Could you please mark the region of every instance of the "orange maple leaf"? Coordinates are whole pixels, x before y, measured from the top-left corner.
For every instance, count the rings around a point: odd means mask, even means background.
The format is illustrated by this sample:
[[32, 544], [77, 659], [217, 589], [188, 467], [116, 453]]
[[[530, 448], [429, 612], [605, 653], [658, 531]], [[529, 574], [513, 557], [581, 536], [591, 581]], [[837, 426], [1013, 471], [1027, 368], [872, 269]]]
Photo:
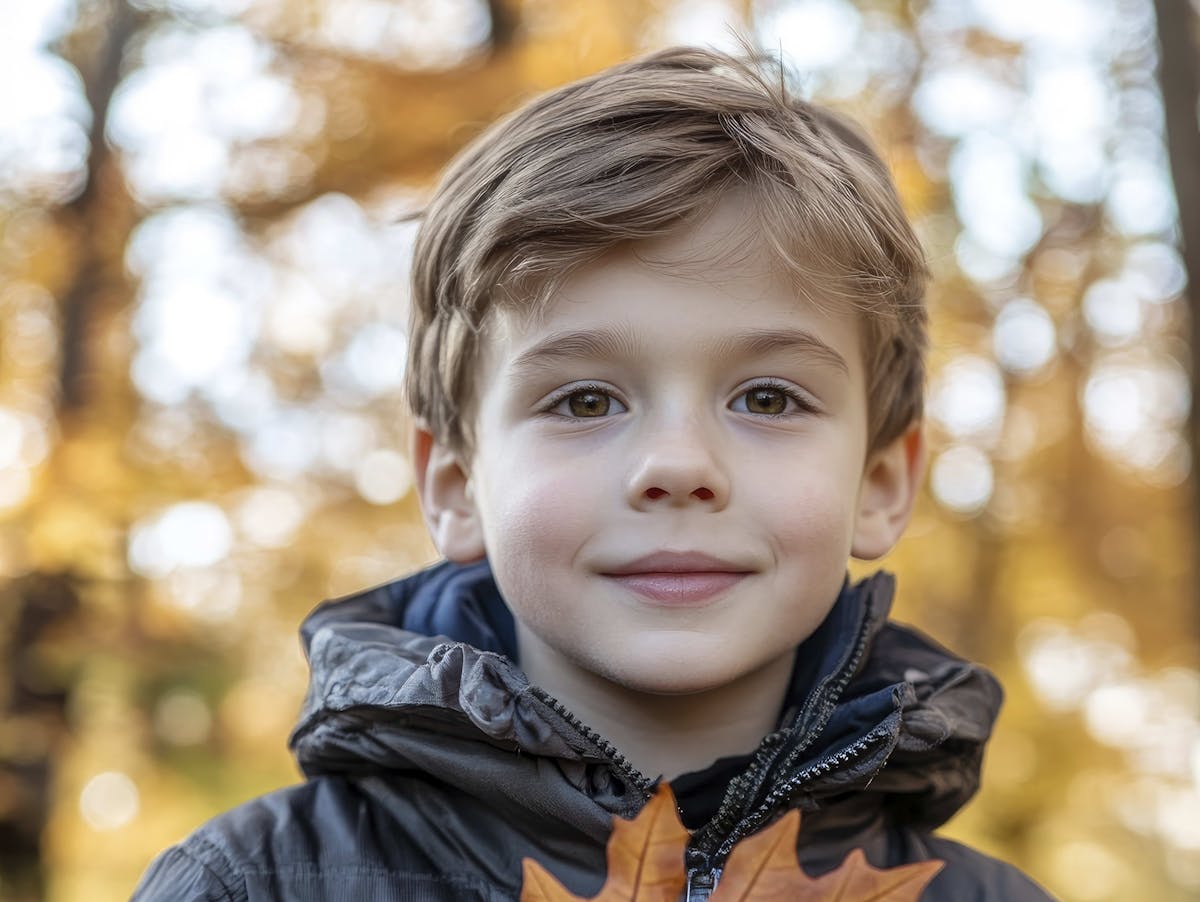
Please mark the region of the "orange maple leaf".
[[747, 838], [734, 847], [711, 902], [749, 902], [753, 900], [786, 899], [790, 902], [917, 902], [926, 886], [945, 864], [939, 860], [924, 861], [888, 869], [876, 869], [867, 862], [862, 849], [853, 849], [838, 868], [818, 878], [811, 878], [799, 867], [795, 852], [800, 823], [800, 811], [792, 810], [769, 828]]
[[[673, 794], [663, 783], [657, 792], [633, 821], [614, 817], [614, 829], [607, 846], [608, 879], [599, 894], [592, 899], [599, 902], [676, 902], [685, 885], [684, 850], [690, 834], [679, 819]], [[585, 902], [582, 898], [570, 893], [538, 863], [527, 857], [523, 861], [523, 887], [520, 902]]]
[[[889, 869], [877, 869], [868, 864], [861, 849], [854, 849], [839, 868], [820, 877], [811, 879], [799, 866], [795, 852], [800, 823], [800, 813], [793, 810], [769, 828], [747, 838], [734, 847], [711, 902], [760, 902], [785, 899], [797, 902], [917, 902], [923, 890], [944, 865], [935, 859]], [[614, 819], [614, 830], [607, 847], [608, 878], [593, 902], [676, 902], [686, 883], [684, 855], [689, 833], [679, 820], [673, 793], [664, 783], [635, 820]], [[520, 902], [587, 902], [569, 892], [538, 863], [526, 857], [523, 863], [524, 883]]]

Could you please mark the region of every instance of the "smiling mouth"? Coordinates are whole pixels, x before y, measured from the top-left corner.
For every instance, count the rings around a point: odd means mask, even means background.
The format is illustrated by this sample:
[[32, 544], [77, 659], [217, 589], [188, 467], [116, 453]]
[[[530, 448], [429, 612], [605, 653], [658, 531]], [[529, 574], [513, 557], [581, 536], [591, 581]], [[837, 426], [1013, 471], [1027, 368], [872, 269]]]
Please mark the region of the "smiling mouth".
[[647, 600], [667, 605], [686, 605], [702, 603], [726, 592], [747, 576], [749, 572], [715, 571], [669, 571], [665, 572], [645, 572], [605, 575], [625, 589]]
[[717, 557], [698, 551], [663, 550], [650, 553], [632, 561], [605, 568], [601, 575], [642, 599], [659, 605], [682, 606], [703, 604], [725, 593], [753, 572], [743, 563]]

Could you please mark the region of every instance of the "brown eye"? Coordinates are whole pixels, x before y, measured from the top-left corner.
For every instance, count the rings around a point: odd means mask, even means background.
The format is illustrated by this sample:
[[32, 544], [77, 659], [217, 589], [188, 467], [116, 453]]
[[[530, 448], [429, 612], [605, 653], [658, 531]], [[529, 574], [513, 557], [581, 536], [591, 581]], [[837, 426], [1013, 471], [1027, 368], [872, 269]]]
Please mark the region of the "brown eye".
[[789, 398], [786, 393], [779, 389], [766, 387], [752, 389], [745, 394], [746, 410], [751, 413], [769, 415], [777, 415], [786, 412]]
[[571, 394], [567, 399], [568, 408], [573, 416], [580, 417], [603, 417], [609, 413], [610, 405], [610, 399], [608, 395], [596, 391], [586, 390]]

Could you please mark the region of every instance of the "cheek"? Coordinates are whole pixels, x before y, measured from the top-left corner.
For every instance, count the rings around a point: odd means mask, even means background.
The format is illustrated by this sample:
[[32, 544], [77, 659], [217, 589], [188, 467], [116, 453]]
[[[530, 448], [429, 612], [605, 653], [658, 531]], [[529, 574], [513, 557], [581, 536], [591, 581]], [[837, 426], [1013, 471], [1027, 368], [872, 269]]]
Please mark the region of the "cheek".
[[586, 468], [577, 461], [561, 461], [518, 454], [499, 459], [481, 475], [479, 505], [485, 531], [497, 550], [501, 548], [534, 550], [578, 534], [587, 524], [587, 511], [595, 509], [599, 493]]
[[562, 486], [546, 480], [537, 480], [513, 486], [498, 496], [493, 495], [484, 516], [485, 530], [490, 549], [509, 555], [516, 553], [533, 554], [533, 562], [542, 557], [556, 557], [554, 551], [577, 540], [586, 527], [585, 506], [580, 499]]
[[[791, 557], [798, 555], [816, 559], [831, 554], [844, 545], [848, 554], [850, 544], [843, 499], [833, 497], [828, 492], [814, 491], [791, 497], [795, 504], [777, 510], [772, 520], [772, 532], [781, 551]], [[837, 566], [842, 567], [845, 563], [838, 559]]]
[[852, 542], [858, 487], [858, 482], [822, 467], [808, 472], [820, 475], [802, 475], [756, 490], [753, 501], [773, 539], [777, 553], [784, 559], [795, 560], [802, 557], [810, 567], [814, 563], [827, 559], [832, 572], [836, 571], [839, 581], [844, 570]]
[[477, 500], [483, 525], [485, 545], [494, 574], [503, 593], [522, 608], [539, 607], [539, 600], [561, 594], [562, 588], [555, 586], [556, 580], [572, 563], [597, 526], [600, 501], [596, 488], [589, 483], [587, 471], [578, 465], [555, 465], [545, 461], [533, 462], [526, 459], [523, 465], [516, 461], [504, 462], [482, 474]]

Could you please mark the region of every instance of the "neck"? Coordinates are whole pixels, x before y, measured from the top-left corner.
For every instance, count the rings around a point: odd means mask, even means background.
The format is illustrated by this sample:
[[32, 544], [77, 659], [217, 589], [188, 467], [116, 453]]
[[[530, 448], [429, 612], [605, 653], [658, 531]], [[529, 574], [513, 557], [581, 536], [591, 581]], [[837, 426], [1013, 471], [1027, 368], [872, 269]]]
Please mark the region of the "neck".
[[577, 717], [613, 744], [643, 775], [671, 780], [679, 775], [704, 768], [723, 757], [751, 753], [777, 725], [794, 660], [791, 652], [730, 683], [694, 693], [665, 695], [640, 691], [573, 666], [563, 666], [559, 655], [517, 625], [522, 667], [531, 681], [553, 695]]

